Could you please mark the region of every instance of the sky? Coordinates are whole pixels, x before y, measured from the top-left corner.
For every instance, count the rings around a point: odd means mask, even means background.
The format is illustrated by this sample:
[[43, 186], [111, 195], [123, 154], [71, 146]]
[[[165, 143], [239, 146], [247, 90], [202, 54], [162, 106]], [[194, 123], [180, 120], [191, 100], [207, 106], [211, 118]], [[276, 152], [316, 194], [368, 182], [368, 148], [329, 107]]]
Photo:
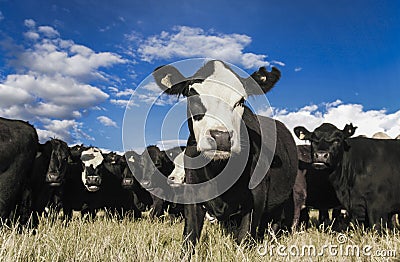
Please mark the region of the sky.
[[[375, 132], [385, 132], [393, 138], [400, 134], [400, 2], [396, 1], [344, 0], [328, 1], [309, 0], [301, 1], [207, 1], [127, 1], [73, 1], [26, 0], [14, 1], [0, 0], [0, 117], [26, 120], [35, 125], [42, 143], [52, 137], [60, 138], [71, 144], [82, 143], [120, 152], [126, 147], [140, 150], [143, 146], [133, 143], [125, 146], [126, 140], [135, 140], [143, 136], [143, 126], [134, 124], [146, 115], [146, 109], [154, 100], [158, 90], [151, 81], [151, 72], [158, 66], [192, 58], [209, 58], [225, 60], [249, 74], [261, 66], [276, 67], [283, 73], [281, 79], [267, 95], [269, 105], [259, 109], [257, 113], [274, 117], [284, 122], [290, 130], [299, 124], [312, 130], [324, 122], [330, 122], [341, 128], [351, 122], [358, 127], [356, 135], [372, 136]], [[146, 125], [144, 145], [164, 143], [169, 146], [186, 140], [185, 123], [170, 125], [183, 118], [178, 111], [169, 116], [164, 136], [151, 122]], [[179, 100], [175, 98], [163, 98], [156, 103], [151, 114], [153, 122], [162, 123], [166, 112]], [[129, 128], [124, 130], [124, 117], [127, 106], [134, 118], [125, 121]]]

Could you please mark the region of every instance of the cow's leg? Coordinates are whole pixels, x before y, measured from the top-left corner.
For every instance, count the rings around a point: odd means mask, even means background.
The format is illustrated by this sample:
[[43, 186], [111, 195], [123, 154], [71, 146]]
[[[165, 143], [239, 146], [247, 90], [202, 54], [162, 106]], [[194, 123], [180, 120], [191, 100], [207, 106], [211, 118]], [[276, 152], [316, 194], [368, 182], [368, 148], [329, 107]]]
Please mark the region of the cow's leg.
[[152, 219], [160, 217], [163, 215], [165, 201], [153, 195], [152, 194], [153, 202], [150, 213], [150, 218]]
[[306, 204], [307, 192], [307, 185], [305, 176], [306, 174], [306, 170], [302, 170], [298, 169], [296, 178], [295, 183], [293, 189], [293, 205], [294, 203], [293, 210], [293, 221], [291, 227], [292, 231], [296, 229], [298, 227], [300, 219], [300, 214], [302, 209], [305, 205]]
[[322, 209], [319, 209], [319, 214], [318, 221], [320, 225], [323, 224], [326, 226], [329, 225], [330, 222], [328, 209], [324, 208], [320, 208]]
[[199, 204], [189, 204], [184, 206], [185, 222], [183, 236], [183, 250], [182, 257], [188, 254], [192, 254], [194, 252], [194, 248], [198, 240], [199, 240], [202, 229], [204, 222], [205, 212]]
[[254, 208], [253, 213], [251, 219], [251, 224], [250, 233], [251, 237], [257, 240], [257, 241], [261, 241], [263, 240], [267, 223], [263, 223], [265, 219], [263, 219], [263, 215], [266, 211], [267, 199], [267, 187], [266, 183], [260, 183], [256, 188], [252, 190], [253, 200], [254, 205], [253, 203]]
[[251, 211], [249, 211], [242, 217], [238, 231], [236, 242], [239, 244], [240, 244], [249, 240], [250, 240], [249, 237], [252, 237], [252, 239], [255, 239], [255, 237], [251, 236], [252, 215], [254, 213]]
[[371, 207], [372, 208], [367, 207], [368, 216], [369, 224], [374, 227], [375, 227], [376, 230], [381, 233], [383, 229], [384, 229], [387, 227], [391, 225], [387, 224], [390, 222], [389, 217], [389, 213], [385, 212], [385, 210], [380, 209], [382, 208], [376, 207], [377, 208]]

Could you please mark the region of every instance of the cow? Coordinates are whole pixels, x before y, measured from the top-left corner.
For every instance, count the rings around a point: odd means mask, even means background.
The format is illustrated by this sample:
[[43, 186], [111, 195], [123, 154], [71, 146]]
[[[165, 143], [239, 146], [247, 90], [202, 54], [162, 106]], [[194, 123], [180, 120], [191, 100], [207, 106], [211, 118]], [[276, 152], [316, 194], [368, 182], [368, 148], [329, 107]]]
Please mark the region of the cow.
[[329, 179], [340, 202], [349, 213], [352, 221], [364, 224], [370, 227], [375, 227], [379, 232], [386, 224], [391, 228], [391, 215], [400, 211], [400, 186], [398, 182], [400, 178], [400, 163], [397, 158], [400, 154], [400, 141], [396, 140], [375, 139], [359, 137], [351, 138], [356, 129], [352, 124], [348, 124], [341, 130], [332, 124], [328, 123], [324, 123], [311, 132], [301, 125], [293, 129], [297, 137], [302, 140], [307, 140], [311, 141], [311, 149], [312, 163], [315, 168], [322, 170], [330, 170]]
[[[299, 161], [299, 171], [302, 177], [303, 183], [299, 186], [300, 190], [305, 190], [306, 197], [303, 199], [304, 206], [319, 209], [318, 220], [319, 224], [323, 224], [327, 225], [331, 224], [330, 222], [328, 210], [333, 208], [332, 218], [334, 221], [333, 228], [338, 230], [343, 227], [340, 225], [338, 220], [344, 221], [345, 217], [341, 218], [341, 214], [346, 214], [345, 211], [342, 211], [340, 202], [337, 197], [334, 189], [328, 178], [330, 173], [328, 170], [323, 170], [315, 169], [312, 164], [311, 153], [311, 145], [297, 145], [297, 149]], [[308, 222], [308, 211], [306, 208], [302, 222]]]
[[37, 215], [40, 216], [44, 211], [48, 212], [53, 207], [56, 213], [61, 210], [62, 206], [63, 193], [65, 177], [68, 171], [68, 166], [71, 160], [71, 155], [68, 146], [64, 141], [57, 139], [52, 139], [43, 144], [39, 144], [38, 154], [36, 156], [32, 173], [32, 199], [33, 211], [35, 212], [34, 219], [37, 219]]
[[139, 211], [143, 212], [150, 208], [153, 202], [152, 196], [147, 190], [142, 187], [137, 179], [141, 176], [142, 172], [141, 159], [140, 155], [134, 151], [127, 151], [124, 156], [127, 164], [124, 170], [121, 184], [124, 190], [128, 190], [133, 194], [135, 207], [136, 206]]
[[383, 132], [378, 132], [374, 134], [373, 134], [372, 138], [375, 139], [392, 139], [390, 136]]
[[0, 218], [1, 222], [5, 223], [18, 218], [20, 224], [27, 224], [32, 211], [32, 191], [30, 187], [31, 177], [31, 170], [34, 163], [38, 148], [39, 143], [37, 133], [33, 126], [26, 122], [18, 120], [13, 120], [0, 117]]
[[[263, 67], [247, 78], [242, 78], [223, 62], [216, 60], [209, 60], [193, 76], [186, 78], [174, 67], [170, 65], [159, 67], [152, 73], [157, 84], [166, 95], [184, 95], [187, 99], [187, 118], [190, 135], [187, 142], [184, 161], [186, 182], [185, 189], [185, 195], [189, 203], [192, 198], [202, 197], [207, 198], [209, 190], [214, 190], [219, 186], [210, 181], [222, 172], [224, 176], [233, 175], [239, 177], [224, 193], [203, 202], [184, 204], [185, 225], [183, 234], [184, 248], [192, 251], [199, 238], [202, 230], [206, 211], [226, 225], [233, 223], [238, 225], [234, 237], [238, 243], [244, 241], [249, 234], [254, 239], [263, 237], [268, 221], [280, 219], [284, 203], [290, 198], [294, 184], [298, 165], [295, 143], [290, 131], [281, 122], [265, 117], [255, 115], [245, 103], [248, 97], [254, 95], [263, 95], [269, 91], [280, 78], [280, 71], [274, 67], [270, 73]], [[274, 159], [267, 159], [262, 150], [264, 142], [269, 149], [268, 139], [275, 131], [272, 126], [276, 126], [276, 148]], [[187, 185], [203, 183], [210, 182], [201, 190], [195, 190]], [[208, 163], [199, 167], [200, 162]], [[269, 169], [269, 163], [273, 168]]]
[[[161, 217], [166, 210], [173, 217], [177, 217], [181, 216], [183, 212], [183, 208], [181, 205], [172, 203], [161, 198], [158, 196], [164, 194], [164, 189], [168, 187], [167, 179], [162, 179], [168, 177], [174, 169], [173, 159], [182, 152], [183, 148], [177, 147], [164, 151], [160, 150], [156, 145], [149, 145], [141, 156], [142, 170], [141, 185], [150, 192], [153, 200], [150, 213], [150, 219]], [[157, 175], [161, 172], [162, 176]]]

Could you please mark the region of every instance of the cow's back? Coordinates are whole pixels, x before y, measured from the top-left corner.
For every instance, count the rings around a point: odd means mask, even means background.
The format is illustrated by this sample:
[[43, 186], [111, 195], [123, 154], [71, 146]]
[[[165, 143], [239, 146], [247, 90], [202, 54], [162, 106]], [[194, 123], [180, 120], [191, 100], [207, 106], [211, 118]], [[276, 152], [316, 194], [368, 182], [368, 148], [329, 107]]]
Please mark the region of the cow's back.
[[26, 192], [22, 192], [30, 182], [30, 172], [37, 152], [38, 138], [36, 131], [32, 126], [25, 122], [17, 120], [11, 120], [0, 118], [0, 200], [0, 217], [5, 220], [15, 208], [15, 205], [19, 203]]

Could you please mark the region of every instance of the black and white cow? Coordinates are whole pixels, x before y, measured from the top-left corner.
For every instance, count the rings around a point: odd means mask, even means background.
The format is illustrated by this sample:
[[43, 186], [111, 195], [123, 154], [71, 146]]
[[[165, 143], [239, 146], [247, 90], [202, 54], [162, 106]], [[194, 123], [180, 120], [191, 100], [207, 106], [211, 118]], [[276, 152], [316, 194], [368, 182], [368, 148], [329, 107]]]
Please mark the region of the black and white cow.
[[20, 224], [27, 224], [32, 210], [31, 203], [31, 190], [30, 186], [31, 178], [31, 170], [37, 153], [38, 141], [38, 137], [36, 131], [33, 126], [25, 122], [17, 120], [11, 120], [0, 117], [0, 219], [2, 223], [14, 218], [19, 219]]
[[[248, 78], [241, 78], [223, 62], [214, 60], [208, 62], [191, 77], [185, 78], [175, 67], [169, 66], [158, 67], [153, 73], [156, 83], [168, 95], [184, 95], [187, 99], [188, 126], [190, 133], [186, 148], [184, 161], [186, 185], [208, 182], [219, 174], [223, 170], [238, 176], [238, 180], [223, 194], [202, 203], [189, 204], [185, 205], [185, 224], [183, 236], [185, 249], [195, 245], [199, 238], [202, 230], [206, 211], [219, 220], [229, 222], [234, 221], [239, 225], [235, 236], [238, 242], [244, 240], [247, 235], [263, 237], [267, 222], [272, 219], [280, 219], [284, 202], [288, 199], [292, 192], [297, 170], [297, 157], [295, 144], [289, 130], [281, 123], [265, 117], [257, 117], [245, 104], [246, 99], [252, 95], [263, 95], [270, 90], [280, 77], [280, 72], [274, 67], [270, 73], [263, 67]], [[260, 156], [261, 147], [275, 130], [269, 127], [276, 125], [277, 136], [275, 158], [272, 164], [274, 168], [268, 169], [272, 160], [264, 159], [264, 155]], [[263, 174], [262, 180], [255, 188], [249, 189], [249, 183], [256, 168], [261, 169]], [[207, 188], [196, 192], [191, 192], [192, 188], [185, 187], [185, 196], [190, 197], [208, 194]], [[198, 163], [192, 159], [205, 160], [209, 164], [198, 168], [187, 168]], [[244, 166], [238, 166], [244, 161], [235, 161], [245, 157]], [[209, 183], [212, 188], [219, 186]], [[231, 163], [227, 171], [227, 162]], [[248, 138], [248, 145], [244, 142]]]
[[32, 177], [32, 196], [33, 211], [40, 216], [44, 211], [48, 212], [49, 208], [54, 208], [56, 212], [61, 211], [65, 178], [68, 171], [68, 165], [71, 160], [71, 155], [68, 146], [64, 141], [57, 139], [51, 139], [44, 144], [40, 144], [33, 168]]
[[311, 154], [314, 167], [323, 170], [330, 170], [329, 180], [332, 184], [338, 198], [341, 203], [350, 214], [352, 220], [360, 222], [372, 227], [374, 226], [378, 229], [387, 223], [390, 228], [391, 224], [391, 215], [400, 211], [400, 162], [398, 158], [400, 155], [400, 141], [396, 140], [373, 139], [361, 137], [350, 138], [355, 132], [356, 128], [352, 124], [346, 125], [342, 131], [330, 123], [324, 123], [312, 132], [301, 126], [295, 128], [295, 133], [300, 139], [311, 141]]

